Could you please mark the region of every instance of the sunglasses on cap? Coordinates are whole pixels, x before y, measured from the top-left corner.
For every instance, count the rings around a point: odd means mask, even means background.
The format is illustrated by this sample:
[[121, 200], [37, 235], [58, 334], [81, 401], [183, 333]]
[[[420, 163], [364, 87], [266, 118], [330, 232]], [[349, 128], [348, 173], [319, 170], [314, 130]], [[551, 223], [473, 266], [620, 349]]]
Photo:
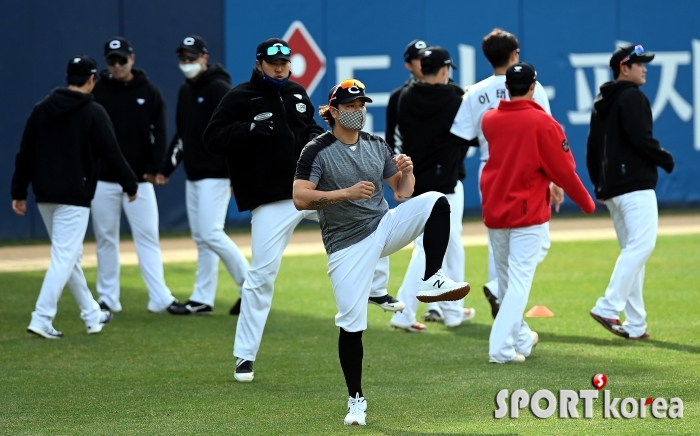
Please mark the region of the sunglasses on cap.
[[329, 100], [328, 106], [331, 106], [331, 103], [338, 89], [348, 89], [354, 87], [364, 90], [366, 88], [364, 84], [358, 80], [354, 79], [346, 79], [336, 86]]
[[121, 65], [125, 65], [128, 61], [129, 60], [125, 57], [120, 56], [116, 55], [112, 55], [114, 56], [109, 56], [106, 60], [107, 65], [109, 66], [113, 66], [117, 64]]
[[284, 55], [288, 55], [291, 53], [291, 49], [289, 47], [283, 46], [270, 46], [272, 47], [268, 47], [266, 52], [269, 57], [278, 53], [282, 53]]
[[186, 54], [182, 53], [177, 55], [180, 62], [193, 62], [197, 60], [202, 55], [198, 53], [192, 53]]
[[619, 65], [621, 66], [626, 62], [630, 60], [632, 55], [641, 56], [646, 56], [645, 52], [644, 54], [644, 49], [641, 44], [634, 47], [634, 48], [627, 56], [620, 61]]

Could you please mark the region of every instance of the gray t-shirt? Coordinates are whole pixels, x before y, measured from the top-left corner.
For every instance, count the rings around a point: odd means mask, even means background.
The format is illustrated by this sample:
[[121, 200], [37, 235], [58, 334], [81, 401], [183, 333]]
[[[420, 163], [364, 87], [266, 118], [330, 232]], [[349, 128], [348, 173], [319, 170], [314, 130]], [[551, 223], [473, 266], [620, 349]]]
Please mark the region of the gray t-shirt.
[[330, 132], [326, 132], [307, 144], [302, 151], [297, 167], [295, 179], [306, 180], [316, 184], [316, 189], [322, 191], [330, 191], [348, 188], [361, 181], [368, 181], [374, 183], [375, 189], [370, 199], [344, 201], [318, 211], [323, 240], [327, 255], [348, 247], [364, 239], [376, 230], [381, 219], [389, 209], [388, 204], [384, 198], [383, 180], [391, 177], [398, 172], [392, 160], [392, 154], [387, 143], [380, 137], [361, 132], [357, 144], [347, 145], [341, 142]]

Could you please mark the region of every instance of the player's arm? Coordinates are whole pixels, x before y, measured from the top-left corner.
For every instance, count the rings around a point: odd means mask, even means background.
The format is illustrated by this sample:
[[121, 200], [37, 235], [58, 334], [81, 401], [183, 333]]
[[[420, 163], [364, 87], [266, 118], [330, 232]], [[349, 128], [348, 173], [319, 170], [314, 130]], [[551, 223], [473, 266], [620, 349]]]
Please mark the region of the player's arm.
[[152, 147], [150, 155], [150, 161], [147, 166], [146, 170], [146, 174], [141, 175], [137, 175], [152, 183], [155, 183], [155, 179], [164, 158], [167, 149], [166, 108], [164, 99], [159, 89], [153, 85], [154, 97], [154, 102], [153, 111], [151, 115], [152, 137]]
[[323, 209], [344, 201], [370, 199], [374, 190], [374, 184], [367, 181], [362, 181], [357, 183], [351, 187], [343, 189], [330, 191], [322, 191], [316, 190], [316, 184], [307, 180], [296, 179], [293, 185], [293, 201], [297, 210], [318, 210]]
[[652, 135], [652, 116], [650, 107], [648, 101], [641, 91], [628, 91], [620, 97], [625, 99], [621, 103], [623, 106], [622, 127], [628, 135], [634, 151], [653, 164], [662, 168], [669, 174], [673, 171], [675, 164], [672, 155], [666, 150], [661, 147], [659, 143]]
[[[15, 170], [12, 177], [11, 188], [13, 203], [13, 208], [18, 215], [23, 215], [15, 207], [15, 200], [22, 201], [26, 200], [28, 193], [28, 187], [33, 177], [33, 164], [35, 157], [36, 133], [39, 127], [36, 121], [36, 117], [37, 107], [35, 106], [27, 121], [21, 140], [19, 149], [15, 158]], [[25, 204], [25, 210], [26, 212], [26, 201]]]
[[580, 206], [583, 211], [588, 214], [594, 212], [595, 208], [595, 203], [581, 181], [575, 171], [575, 163], [567, 140], [559, 124], [552, 117], [550, 126], [538, 139], [540, 163], [545, 174], [551, 181], [562, 188], [576, 204]]
[[214, 112], [203, 136], [205, 145], [208, 151], [213, 154], [222, 155], [226, 155], [241, 139], [248, 138], [253, 135], [258, 134], [270, 135], [268, 130], [260, 127], [256, 130], [256, 124], [266, 125], [271, 123], [267, 121], [255, 123], [252, 119], [247, 121], [242, 121], [238, 119], [235, 113], [236, 107], [243, 104], [235, 89], [231, 89], [224, 97]]

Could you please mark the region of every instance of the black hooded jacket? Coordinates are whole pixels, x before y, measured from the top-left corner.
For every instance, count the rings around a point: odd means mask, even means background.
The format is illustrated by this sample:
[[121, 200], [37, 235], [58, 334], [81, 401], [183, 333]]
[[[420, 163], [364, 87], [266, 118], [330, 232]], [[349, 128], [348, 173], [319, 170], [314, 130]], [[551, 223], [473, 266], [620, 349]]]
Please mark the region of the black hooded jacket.
[[[310, 139], [325, 131], [314, 119], [314, 108], [304, 88], [296, 82], [288, 81], [278, 92], [266, 84], [255, 69], [251, 79], [230, 90], [214, 113], [204, 136], [207, 147], [213, 153], [225, 155], [231, 172], [231, 181], [239, 211], [251, 210], [263, 204], [292, 198], [292, 187], [297, 164], [301, 151]], [[269, 137], [252, 134], [250, 127], [255, 117], [260, 115], [272, 121], [274, 127]]]
[[98, 160], [104, 162], [107, 167], [116, 174], [119, 182], [127, 194], [135, 195], [138, 187], [136, 177], [121, 152], [113, 131], [112, 124], [104, 108], [93, 101], [93, 96], [64, 88], [56, 88], [42, 101], [35, 106], [27, 121], [15, 162], [15, 170], [12, 180], [12, 199], [26, 200], [28, 187], [31, 182], [37, 202], [44, 202], [89, 207], [95, 192], [98, 175]]
[[211, 153], [206, 149], [203, 139], [204, 132], [215, 110], [224, 96], [231, 89], [231, 76], [221, 64], [215, 63], [207, 66], [207, 70], [195, 81], [187, 79], [179, 90], [176, 120], [177, 131], [170, 144], [161, 168], [161, 173], [168, 177], [183, 159], [184, 169], [188, 180], [194, 181], [211, 178], [229, 178], [229, 170], [225, 159]]
[[660, 146], [658, 141], [652, 135], [653, 120], [649, 101], [636, 84], [628, 81], [606, 82], [601, 87], [595, 102], [591, 117], [587, 146], [587, 168], [598, 199], [607, 199], [638, 190], [655, 189], [658, 178], [657, 165], [669, 173], [674, 169], [674, 161], [672, 155]]
[[[96, 83], [93, 93], [96, 102], [105, 108], [112, 121], [117, 139], [125, 158], [141, 182], [144, 174], [156, 175], [165, 155], [166, 143], [166, 110], [163, 96], [159, 88], [150, 81], [143, 70], [132, 68], [133, 79], [128, 82], [115, 81], [106, 69], [100, 73], [100, 80]], [[117, 182], [118, 175], [101, 163], [99, 177], [100, 181]]]
[[398, 107], [398, 124], [403, 142], [403, 152], [412, 158], [414, 165], [415, 182], [414, 196], [430, 191], [436, 191], [447, 194], [453, 193], [456, 182], [462, 178], [464, 169], [463, 160], [471, 143], [449, 132], [462, 100], [454, 85], [433, 85], [418, 81], [414, 81], [401, 92]]

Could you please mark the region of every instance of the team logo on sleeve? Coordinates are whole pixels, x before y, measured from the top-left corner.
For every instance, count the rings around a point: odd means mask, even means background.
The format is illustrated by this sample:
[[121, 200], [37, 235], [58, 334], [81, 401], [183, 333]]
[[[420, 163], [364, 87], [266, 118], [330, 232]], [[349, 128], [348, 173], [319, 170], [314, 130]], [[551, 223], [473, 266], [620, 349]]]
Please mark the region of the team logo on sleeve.
[[268, 119], [268, 118], [272, 117], [273, 114], [269, 112], [265, 112], [257, 115], [254, 118], [255, 121], [259, 121]]
[[301, 113], [307, 112], [306, 111], [306, 105], [303, 103], [297, 103], [296, 106], [297, 111]]
[[569, 152], [570, 151], [570, 147], [568, 142], [565, 138], [562, 143], [562, 148], [565, 152]]

